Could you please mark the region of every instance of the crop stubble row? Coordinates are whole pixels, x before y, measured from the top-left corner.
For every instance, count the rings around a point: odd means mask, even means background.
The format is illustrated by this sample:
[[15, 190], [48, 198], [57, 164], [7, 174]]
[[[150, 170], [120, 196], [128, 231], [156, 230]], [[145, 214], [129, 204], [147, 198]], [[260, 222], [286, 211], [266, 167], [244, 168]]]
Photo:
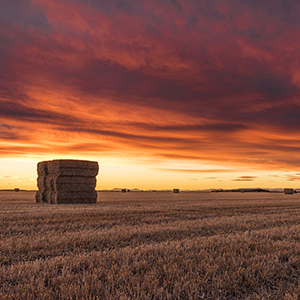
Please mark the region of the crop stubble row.
[[299, 298], [300, 254], [300, 203], [279, 199], [267, 205], [263, 202], [247, 206], [244, 201], [223, 205], [220, 201], [217, 209], [213, 200], [210, 206], [201, 206], [199, 201], [183, 201], [159, 203], [132, 202], [121, 210], [119, 201], [101, 202], [95, 205], [80, 207], [69, 206], [56, 209], [33, 212], [34, 206], [23, 205], [24, 210], [14, 215], [1, 215], [3, 236], [0, 243], [3, 254], [0, 272], [0, 297], [4, 299], [17, 299], [17, 295], [23, 295], [27, 299], [115, 299], [295, 299]]

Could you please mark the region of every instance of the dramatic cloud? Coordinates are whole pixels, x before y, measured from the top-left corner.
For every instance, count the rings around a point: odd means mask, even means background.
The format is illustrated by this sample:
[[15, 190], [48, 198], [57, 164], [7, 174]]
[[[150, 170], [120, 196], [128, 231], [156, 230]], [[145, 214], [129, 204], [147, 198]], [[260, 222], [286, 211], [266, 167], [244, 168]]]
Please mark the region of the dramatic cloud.
[[[40, 0], [3, 0], [0, 5], [0, 157], [20, 157], [29, 155], [68, 154], [138, 157], [205, 163], [224, 164], [224, 169], [210, 170], [183, 170], [175, 168], [171, 171], [196, 173], [215, 172], [232, 172], [226, 169], [230, 165], [247, 166], [268, 170], [297, 171], [300, 167], [300, 42], [298, 37], [300, 29], [300, 5], [297, 1], [269, 0], [264, 1], [250, 0], [161, 1], [153, 0], [130, 1]], [[252, 180], [257, 177], [241, 178], [234, 181]]]

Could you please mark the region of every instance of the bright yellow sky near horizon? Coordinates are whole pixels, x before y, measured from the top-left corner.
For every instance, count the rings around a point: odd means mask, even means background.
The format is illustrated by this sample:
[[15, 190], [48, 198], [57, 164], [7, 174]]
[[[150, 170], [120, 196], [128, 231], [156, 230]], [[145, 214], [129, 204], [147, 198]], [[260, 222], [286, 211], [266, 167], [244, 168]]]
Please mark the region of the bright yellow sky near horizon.
[[[289, 172], [257, 171], [249, 169], [245, 170], [231, 169], [216, 165], [199, 165], [185, 163], [165, 162], [154, 163], [146, 160], [142, 163], [133, 159], [111, 159], [109, 158], [101, 159], [91, 158], [99, 163], [100, 169], [97, 179], [97, 189], [129, 188], [130, 189], [136, 188], [145, 190], [152, 189], [169, 189], [176, 188], [194, 190], [199, 190], [218, 188], [228, 189], [237, 188], [283, 188], [287, 187], [294, 188], [298, 188], [298, 177], [297, 173]], [[37, 189], [36, 182], [37, 175], [36, 168], [38, 160], [28, 159], [20, 159], [16, 160], [0, 160], [0, 189], [10, 189], [17, 188], [31, 190]], [[58, 160], [58, 157], [53, 158]]]

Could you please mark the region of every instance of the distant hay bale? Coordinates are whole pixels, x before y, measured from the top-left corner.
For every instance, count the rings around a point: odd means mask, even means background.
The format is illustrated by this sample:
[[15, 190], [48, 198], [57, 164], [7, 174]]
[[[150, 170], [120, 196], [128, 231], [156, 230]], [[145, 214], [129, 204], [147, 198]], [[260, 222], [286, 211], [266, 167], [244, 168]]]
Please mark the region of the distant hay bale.
[[95, 191], [96, 183], [96, 179], [99, 169], [98, 162], [82, 160], [55, 160], [51, 161], [38, 162], [37, 169], [38, 176], [37, 181], [37, 185], [39, 189], [36, 195], [36, 202], [41, 203], [45, 202], [55, 204], [96, 203], [97, 199], [97, 192]]
[[179, 189], [178, 188], [174, 188], [173, 191], [173, 193], [179, 193]]
[[294, 194], [294, 189], [290, 188], [285, 188], [284, 191], [285, 194], [292, 195]]

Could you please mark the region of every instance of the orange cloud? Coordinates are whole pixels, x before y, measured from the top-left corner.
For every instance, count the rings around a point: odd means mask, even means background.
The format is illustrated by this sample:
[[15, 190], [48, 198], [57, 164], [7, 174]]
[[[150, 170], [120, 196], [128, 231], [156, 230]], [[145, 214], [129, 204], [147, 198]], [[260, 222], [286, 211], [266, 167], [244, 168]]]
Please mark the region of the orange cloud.
[[[296, 170], [300, 168], [299, 151], [300, 105], [297, 67], [299, 63], [299, 3], [280, 4], [280, 0], [270, 2], [244, 1], [217, 1], [211, 3], [200, 1], [168, 1], [161, 3], [153, 0], [131, 1], [64, 1], [27, 0], [22, 3], [12, 2], [0, 5], [0, 16], [3, 21], [0, 26], [0, 92], [0, 157], [19, 157], [70, 154], [137, 157], [141, 156], [173, 161], [209, 162], [237, 168], [244, 165], [259, 169]], [[254, 178], [238, 178], [234, 180], [249, 180]]]

